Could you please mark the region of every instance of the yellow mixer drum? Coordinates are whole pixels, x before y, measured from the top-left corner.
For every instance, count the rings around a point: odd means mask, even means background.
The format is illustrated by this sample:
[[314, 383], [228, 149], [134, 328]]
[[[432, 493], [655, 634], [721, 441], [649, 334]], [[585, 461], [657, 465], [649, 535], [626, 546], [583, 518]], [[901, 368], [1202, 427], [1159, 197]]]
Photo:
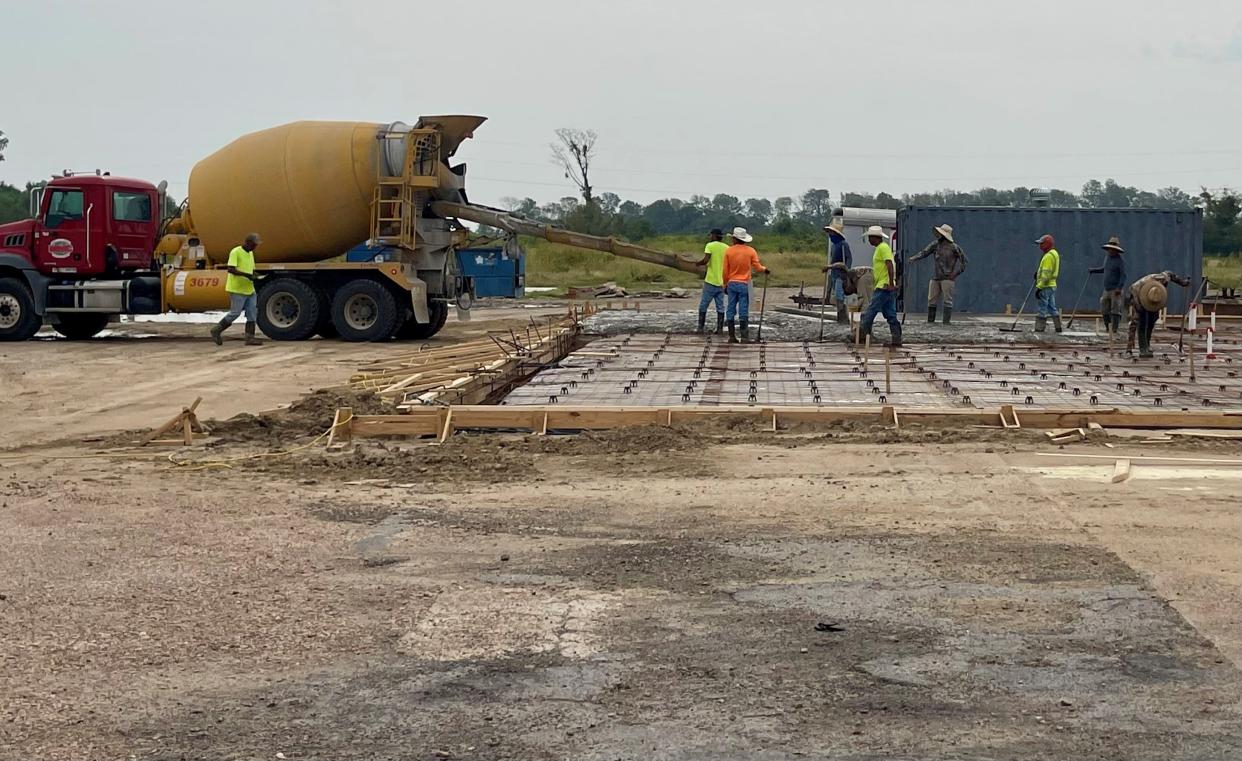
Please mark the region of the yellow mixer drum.
[[259, 232], [264, 242], [256, 252], [257, 262], [313, 262], [336, 256], [368, 238], [370, 230], [370, 207], [377, 181], [378, 135], [387, 125], [363, 122], [300, 121], [245, 135], [197, 163], [189, 176], [189, 196], [195, 233], [200, 237], [212, 261], [223, 264], [230, 250], [252, 232]]

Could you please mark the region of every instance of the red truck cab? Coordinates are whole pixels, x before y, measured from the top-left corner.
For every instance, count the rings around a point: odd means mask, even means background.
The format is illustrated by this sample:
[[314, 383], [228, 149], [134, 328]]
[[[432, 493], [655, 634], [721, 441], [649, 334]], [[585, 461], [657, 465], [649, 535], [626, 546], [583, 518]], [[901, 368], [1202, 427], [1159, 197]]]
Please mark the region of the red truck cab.
[[[154, 256], [160, 224], [160, 193], [154, 185], [142, 180], [114, 177], [104, 173], [66, 175], [52, 179], [42, 191], [36, 218], [0, 226], [0, 340], [23, 340], [39, 329], [45, 316], [53, 317], [52, 324], [83, 324], [102, 327], [111, 315], [136, 311], [131, 303], [133, 293], [141, 294], [142, 307], [150, 307], [150, 276], [155, 276], [158, 302], [158, 276]], [[98, 293], [115, 290], [119, 298], [99, 298]], [[88, 318], [68, 316], [87, 314]]]

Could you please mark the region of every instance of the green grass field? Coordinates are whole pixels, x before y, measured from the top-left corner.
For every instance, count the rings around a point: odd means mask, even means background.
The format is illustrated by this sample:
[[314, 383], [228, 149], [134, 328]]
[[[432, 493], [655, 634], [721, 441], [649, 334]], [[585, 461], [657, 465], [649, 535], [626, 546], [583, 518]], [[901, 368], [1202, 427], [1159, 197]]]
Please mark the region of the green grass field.
[[[571, 286], [592, 286], [611, 281], [628, 290], [656, 290], [676, 286], [695, 288], [701, 284], [703, 276], [613, 256], [606, 253], [583, 250], [535, 239], [523, 239], [527, 252], [527, 284], [531, 286], [556, 287], [558, 295]], [[791, 240], [770, 236], [757, 245], [761, 261], [773, 270], [770, 285], [798, 287], [803, 282], [810, 290], [816, 283], [821, 289], [824, 277], [820, 269], [825, 255], [824, 250]], [[687, 258], [700, 257], [706, 239], [684, 236], [663, 236], [643, 241], [643, 246], [673, 253], [685, 254]]]
[[[666, 289], [675, 286], [698, 288], [703, 276], [613, 256], [605, 253], [584, 250], [536, 239], [522, 239], [527, 251], [527, 284], [531, 286], [556, 287], [556, 291], [544, 295], [563, 295], [571, 286], [594, 286], [613, 281], [629, 291]], [[803, 284], [810, 290], [822, 287], [824, 276], [820, 269], [825, 256], [824, 248], [779, 236], [768, 236], [756, 241], [761, 260], [773, 270], [770, 286], [797, 287]], [[1242, 253], [1229, 256], [1205, 256], [1203, 273], [1217, 286], [1242, 288]], [[687, 236], [660, 236], [642, 242], [646, 247], [700, 257], [705, 239]], [[855, 255], [855, 263], [866, 263]]]
[[1235, 254], [1228, 256], [1204, 256], [1204, 275], [1215, 285], [1223, 287], [1236, 288], [1242, 287], [1242, 254]]

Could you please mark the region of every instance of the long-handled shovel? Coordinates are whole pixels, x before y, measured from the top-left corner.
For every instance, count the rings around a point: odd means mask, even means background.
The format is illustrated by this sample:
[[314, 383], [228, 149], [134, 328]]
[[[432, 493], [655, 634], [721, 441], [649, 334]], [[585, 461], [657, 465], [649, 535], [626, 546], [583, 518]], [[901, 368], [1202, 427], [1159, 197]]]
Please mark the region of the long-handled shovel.
[[1008, 327], [1002, 327], [998, 329], [1003, 332], [1021, 332], [1017, 326], [1022, 314], [1029, 299], [1035, 288], [1035, 281], [1033, 280], [1026, 296], [1023, 301], [1012, 325]]
[[761, 342], [764, 316], [766, 301], [766, 293], [768, 282], [768, 272], [765, 272], [764, 282], [761, 294], [761, 308], [757, 333], [756, 341]]
[[823, 342], [825, 322], [825, 311], [829, 293], [829, 285], [832, 274], [831, 266], [825, 273], [825, 280], [822, 298], [821, 300], [819, 341]]
[[1065, 325], [1065, 329], [1069, 329], [1072, 325], [1077, 315], [1077, 310], [1085, 291], [1091, 276], [1089, 271], [1088, 277], [1084, 279], [1082, 289], [1081, 289], [1073, 308], [1071, 316]]

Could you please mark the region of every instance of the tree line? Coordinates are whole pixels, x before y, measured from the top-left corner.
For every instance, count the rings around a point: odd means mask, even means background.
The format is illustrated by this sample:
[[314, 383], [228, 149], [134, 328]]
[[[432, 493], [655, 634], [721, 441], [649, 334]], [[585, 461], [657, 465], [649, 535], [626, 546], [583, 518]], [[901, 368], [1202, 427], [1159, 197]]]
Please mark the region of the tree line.
[[[799, 196], [742, 199], [729, 194], [693, 195], [687, 199], [665, 198], [643, 205], [608, 191], [593, 193], [590, 204], [573, 195], [542, 204], [532, 198], [503, 197], [500, 204], [524, 217], [586, 233], [618, 236], [637, 241], [654, 235], [701, 234], [714, 227], [726, 229], [738, 226], [817, 242], [833, 210], [841, 206], [895, 210], [907, 205], [1035, 207], [1030, 188], [999, 189], [987, 187], [971, 191], [945, 190], [926, 193], [906, 193], [898, 196], [883, 192], [876, 194], [845, 192], [833, 196], [828, 189], [811, 188]], [[1213, 192], [1205, 189], [1195, 196], [1173, 186], [1153, 192], [1119, 184], [1110, 179], [1088, 181], [1079, 193], [1054, 188], [1048, 196], [1048, 206], [1062, 208], [1146, 208], [1176, 210], [1204, 209], [1205, 220], [1204, 251], [1219, 254], [1242, 252], [1242, 195], [1228, 190]]]

